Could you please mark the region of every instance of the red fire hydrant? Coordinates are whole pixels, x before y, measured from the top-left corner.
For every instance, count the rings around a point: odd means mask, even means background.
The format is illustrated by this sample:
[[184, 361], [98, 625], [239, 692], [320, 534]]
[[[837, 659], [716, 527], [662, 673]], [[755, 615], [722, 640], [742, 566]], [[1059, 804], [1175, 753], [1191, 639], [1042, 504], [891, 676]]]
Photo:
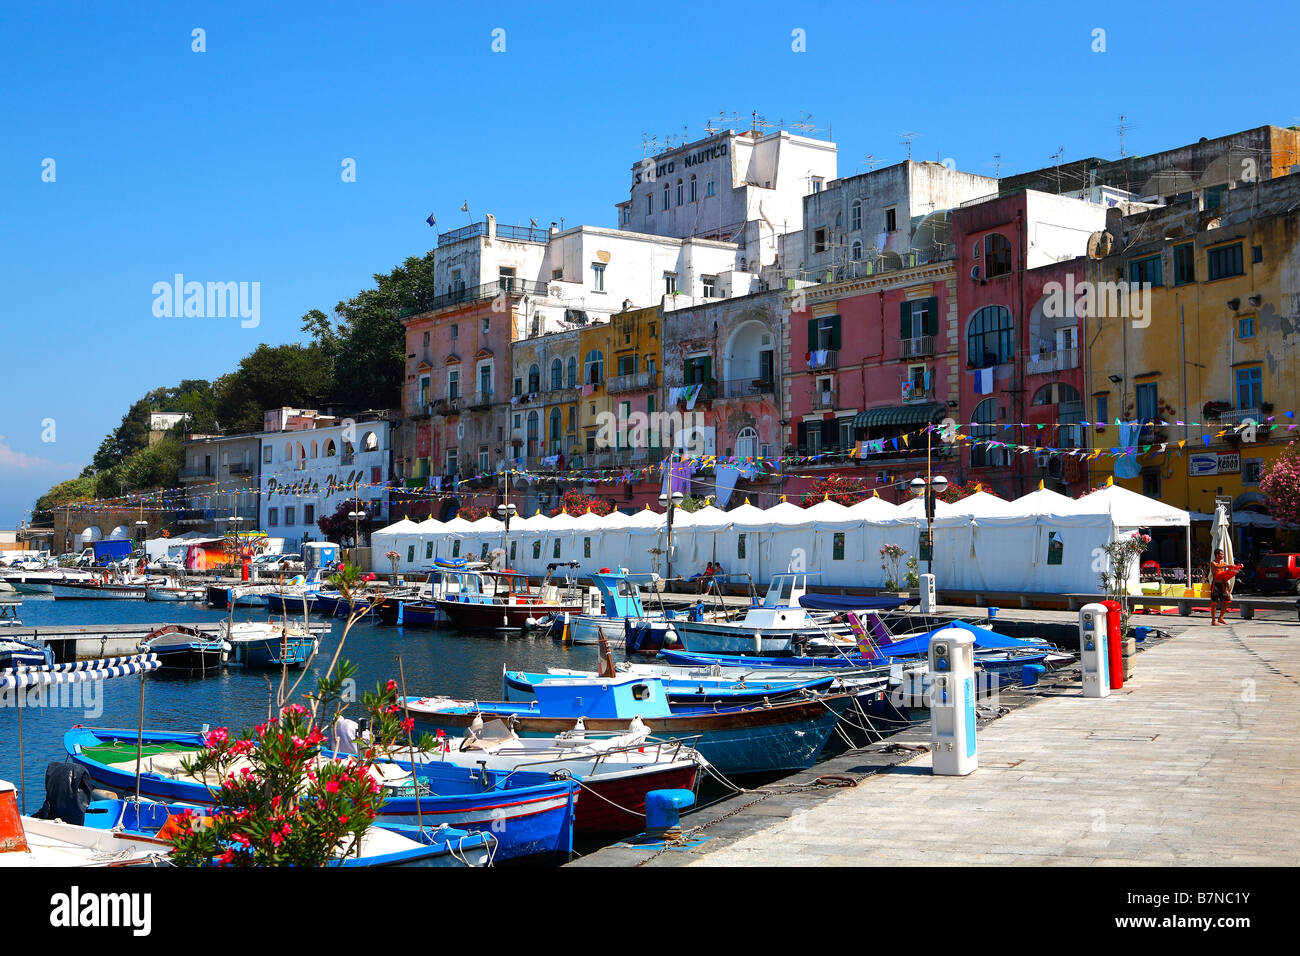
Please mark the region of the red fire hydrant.
[[1112, 689], [1123, 688], [1124, 678], [1122, 625], [1122, 607], [1119, 602], [1112, 600], [1105, 600], [1100, 603], [1107, 608], [1107, 633], [1109, 684]]

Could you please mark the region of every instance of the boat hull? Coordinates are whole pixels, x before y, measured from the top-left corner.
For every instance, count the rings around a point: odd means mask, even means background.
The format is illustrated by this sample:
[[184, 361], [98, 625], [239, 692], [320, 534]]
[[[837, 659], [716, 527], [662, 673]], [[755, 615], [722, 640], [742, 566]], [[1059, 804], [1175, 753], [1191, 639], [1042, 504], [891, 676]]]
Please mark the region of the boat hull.
[[[537, 856], [556, 856], [567, 859], [572, 851], [574, 812], [578, 801], [579, 785], [571, 780], [551, 781], [546, 774], [524, 773], [511, 776], [486, 772], [493, 786], [484, 790], [475, 773], [459, 769], [434, 766], [421, 767], [421, 780], [440, 792], [419, 797], [390, 795], [382, 805], [376, 823], [436, 826], [446, 823], [453, 828], [494, 834], [498, 842], [495, 860]], [[104, 788], [125, 795], [135, 793], [134, 761], [108, 765], [84, 754], [84, 749], [103, 743], [118, 743], [130, 749], [136, 746], [137, 730], [100, 730], [80, 728], [65, 734], [65, 748], [72, 759], [87, 769], [93, 780]], [[215, 801], [205, 785], [145, 771], [140, 778], [140, 793], [165, 802], [185, 802], [211, 808]], [[143, 737], [145, 744], [176, 744], [199, 749], [205, 744], [202, 734], [145, 730]], [[445, 788], [454, 788], [460, 792], [445, 792]]]
[[109, 585], [62, 583], [55, 583], [50, 586], [55, 600], [145, 600], [146, 587], [142, 585]]
[[789, 652], [796, 638], [803, 636], [803, 631], [741, 627], [734, 624], [718, 624], [706, 622], [678, 621], [674, 626], [682, 648], [693, 653], [740, 654], [779, 654]]
[[518, 630], [529, 627], [529, 620], [536, 621], [547, 615], [568, 613], [573, 614], [582, 613], [581, 605], [521, 604], [499, 605], [447, 600], [438, 600], [435, 606], [443, 611], [452, 625], [462, 629]]
[[[687, 740], [722, 774], [766, 773], [802, 770], [814, 763], [842, 714], [854, 697], [850, 694], [838, 694], [766, 706], [687, 710], [647, 721], [656, 737]], [[463, 736], [476, 717], [516, 717], [513, 729], [520, 736], [551, 736], [574, 729], [575, 717], [542, 717], [535, 706], [519, 703], [479, 704], [435, 709], [411, 700], [407, 706], [418, 727], [435, 733], [439, 730], [450, 736]], [[582, 718], [588, 731], [603, 733], [622, 733], [628, 729], [627, 718]]]

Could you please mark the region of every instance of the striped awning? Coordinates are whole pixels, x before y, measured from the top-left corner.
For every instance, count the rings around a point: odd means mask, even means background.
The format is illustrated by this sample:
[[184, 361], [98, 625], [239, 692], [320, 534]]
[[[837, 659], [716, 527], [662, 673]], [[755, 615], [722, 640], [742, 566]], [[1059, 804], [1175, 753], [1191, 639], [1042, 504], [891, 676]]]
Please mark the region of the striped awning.
[[891, 426], [904, 426], [930, 424], [941, 420], [946, 412], [946, 406], [941, 403], [916, 403], [911, 404], [873, 408], [858, 413], [853, 420], [853, 428], [865, 428]]
[[155, 654], [144, 654], [131, 657], [114, 658], [32, 667], [20, 667], [0, 672], [0, 691], [36, 686], [44, 686], [96, 681], [150, 672], [160, 667], [161, 663]]

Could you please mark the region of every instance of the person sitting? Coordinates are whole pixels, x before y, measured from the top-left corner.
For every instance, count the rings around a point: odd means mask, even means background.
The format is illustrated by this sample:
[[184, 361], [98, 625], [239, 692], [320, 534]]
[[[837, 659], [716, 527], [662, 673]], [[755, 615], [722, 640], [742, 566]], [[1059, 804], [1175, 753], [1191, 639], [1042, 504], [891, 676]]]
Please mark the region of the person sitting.
[[704, 572], [699, 576], [697, 592], [701, 594], [705, 593], [711, 588], [713, 580], [718, 570], [713, 561], [709, 561]]

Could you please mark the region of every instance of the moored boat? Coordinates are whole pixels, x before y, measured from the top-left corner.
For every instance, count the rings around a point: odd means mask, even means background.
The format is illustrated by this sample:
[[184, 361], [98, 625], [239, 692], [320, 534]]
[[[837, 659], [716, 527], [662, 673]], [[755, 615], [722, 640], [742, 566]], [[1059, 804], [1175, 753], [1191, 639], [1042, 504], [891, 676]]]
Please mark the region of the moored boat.
[[[549, 773], [524, 771], [506, 772], [431, 763], [421, 765], [415, 773], [394, 765], [381, 782], [386, 794], [376, 823], [436, 826], [445, 823], [457, 829], [491, 833], [498, 838], [496, 860], [533, 856], [567, 857], [572, 852], [573, 816], [580, 789], [573, 779], [554, 780]], [[135, 793], [137, 740], [142, 741], [142, 772], [139, 779], [140, 793], [160, 802], [190, 803], [204, 808], [216, 805], [213, 790], [221, 783], [214, 774], [202, 779], [185, 773], [181, 761], [205, 748], [205, 739], [202, 733], [124, 729], [75, 728], [64, 735], [64, 747], [73, 761], [86, 768], [96, 785], [119, 794]]]
[[249, 668], [301, 668], [319, 648], [319, 639], [304, 630], [300, 624], [291, 623], [287, 626], [276, 622], [225, 622], [221, 624], [219, 634], [230, 644], [232, 660]]
[[145, 652], [156, 655], [161, 663], [161, 670], [204, 675], [218, 672], [226, 660], [231, 646], [219, 637], [211, 637], [194, 628], [183, 625], [170, 624], [156, 629], [147, 636], [141, 646]]
[[795, 645], [816, 638], [848, 637], [850, 628], [826, 615], [806, 609], [798, 602], [807, 590], [808, 573], [781, 573], [773, 575], [769, 588], [761, 604], [749, 607], [741, 620], [714, 621], [686, 619], [674, 622], [675, 631], [685, 650], [694, 653], [740, 654], [768, 654], [789, 652]]
[[84, 582], [63, 581], [51, 583], [51, 592], [56, 600], [144, 600], [146, 596], [146, 584], [116, 584], [93, 580]]

